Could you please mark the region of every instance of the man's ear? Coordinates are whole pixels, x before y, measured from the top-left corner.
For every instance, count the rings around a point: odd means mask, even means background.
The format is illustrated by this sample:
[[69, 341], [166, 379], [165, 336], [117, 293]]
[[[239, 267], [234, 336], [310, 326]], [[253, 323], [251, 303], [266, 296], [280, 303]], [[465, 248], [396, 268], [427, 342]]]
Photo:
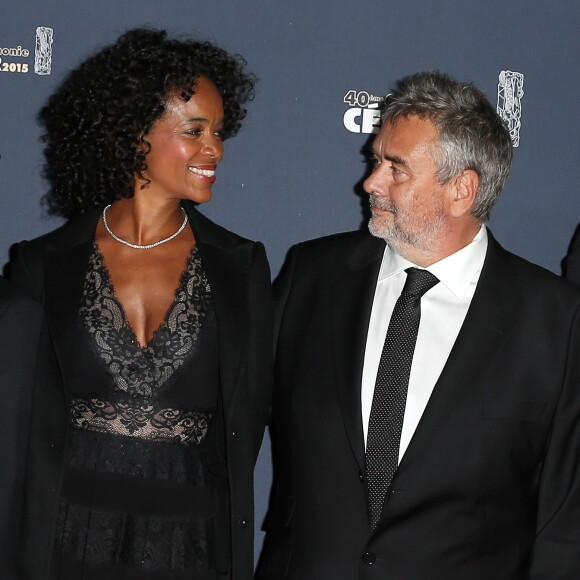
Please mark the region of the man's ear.
[[466, 169], [452, 181], [453, 186], [450, 191], [451, 195], [451, 200], [450, 209], [452, 217], [460, 217], [470, 212], [475, 202], [477, 192], [479, 185], [479, 176], [476, 171], [470, 169]]

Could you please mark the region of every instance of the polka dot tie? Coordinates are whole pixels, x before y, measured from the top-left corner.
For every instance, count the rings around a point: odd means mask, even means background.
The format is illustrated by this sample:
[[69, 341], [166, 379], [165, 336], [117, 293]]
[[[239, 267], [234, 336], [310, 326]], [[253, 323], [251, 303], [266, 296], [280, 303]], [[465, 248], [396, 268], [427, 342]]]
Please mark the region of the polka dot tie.
[[379, 364], [368, 427], [366, 461], [367, 488], [371, 529], [374, 530], [379, 520], [385, 498], [398, 465], [399, 447], [407, 395], [408, 384], [420, 320], [421, 297], [440, 281], [435, 276], [426, 270], [411, 267], [406, 269], [407, 277], [403, 290], [395, 305], [389, 324]]

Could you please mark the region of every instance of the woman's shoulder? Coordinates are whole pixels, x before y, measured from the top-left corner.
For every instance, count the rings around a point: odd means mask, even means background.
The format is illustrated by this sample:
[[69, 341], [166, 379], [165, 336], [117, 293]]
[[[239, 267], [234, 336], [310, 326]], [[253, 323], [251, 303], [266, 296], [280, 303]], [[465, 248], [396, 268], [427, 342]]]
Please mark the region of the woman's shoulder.
[[93, 239], [96, 226], [101, 213], [101, 209], [92, 209], [73, 219], [67, 221], [56, 228], [38, 237], [20, 242], [16, 247], [25, 247], [28, 253], [43, 252], [46, 248], [54, 245], [69, 244], [74, 244]]
[[68, 250], [82, 243], [90, 242], [94, 237], [94, 233], [100, 211], [95, 209], [61, 225], [55, 229], [36, 238], [22, 241], [16, 245], [10, 262], [7, 269], [10, 281], [25, 293], [33, 296], [36, 300], [41, 295], [46, 273], [55, 260], [64, 260], [68, 254]]
[[240, 235], [216, 223], [199, 211], [197, 209], [194, 204], [187, 202], [183, 202], [183, 206], [187, 213], [192, 225], [196, 238], [202, 243], [216, 245], [226, 248], [241, 245], [246, 245], [250, 246], [261, 245], [260, 242], [256, 242]]

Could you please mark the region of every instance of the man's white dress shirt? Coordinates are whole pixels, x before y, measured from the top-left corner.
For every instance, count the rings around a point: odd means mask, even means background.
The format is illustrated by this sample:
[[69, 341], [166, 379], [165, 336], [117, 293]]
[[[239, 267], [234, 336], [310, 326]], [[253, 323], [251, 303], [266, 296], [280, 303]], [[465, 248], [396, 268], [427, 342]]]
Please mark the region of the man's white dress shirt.
[[[474, 294], [486, 255], [488, 238], [486, 228], [482, 226], [472, 242], [464, 248], [426, 268], [439, 279], [438, 283], [421, 298], [421, 319], [412, 364], [399, 451], [399, 463], [406, 450], [459, 333]], [[361, 398], [362, 416], [365, 444], [367, 439], [368, 425], [380, 356], [393, 309], [406, 281], [405, 269], [412, 266], [419, 267], [393, 252], [387, 245], [384, 253], [376, 287], [368, 330], [362, 379]]]

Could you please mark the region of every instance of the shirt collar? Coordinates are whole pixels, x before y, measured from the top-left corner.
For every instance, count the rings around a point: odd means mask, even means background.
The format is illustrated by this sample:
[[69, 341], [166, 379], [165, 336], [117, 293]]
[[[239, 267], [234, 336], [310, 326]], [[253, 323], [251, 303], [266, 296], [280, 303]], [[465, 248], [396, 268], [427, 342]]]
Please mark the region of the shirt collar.
[[[460, 300], [461, 300], [473, 279], [480, 274], [485, 259], [488, 242], [487, 229], [483, 224], [471, 243], [458, 251], [426, 268], [439, 279], [442, 284]], [[396, 253], [387, 245], [384, 252], [378, 279], [380, 281], [395, 275], [409, 267], [419, 267]]]

